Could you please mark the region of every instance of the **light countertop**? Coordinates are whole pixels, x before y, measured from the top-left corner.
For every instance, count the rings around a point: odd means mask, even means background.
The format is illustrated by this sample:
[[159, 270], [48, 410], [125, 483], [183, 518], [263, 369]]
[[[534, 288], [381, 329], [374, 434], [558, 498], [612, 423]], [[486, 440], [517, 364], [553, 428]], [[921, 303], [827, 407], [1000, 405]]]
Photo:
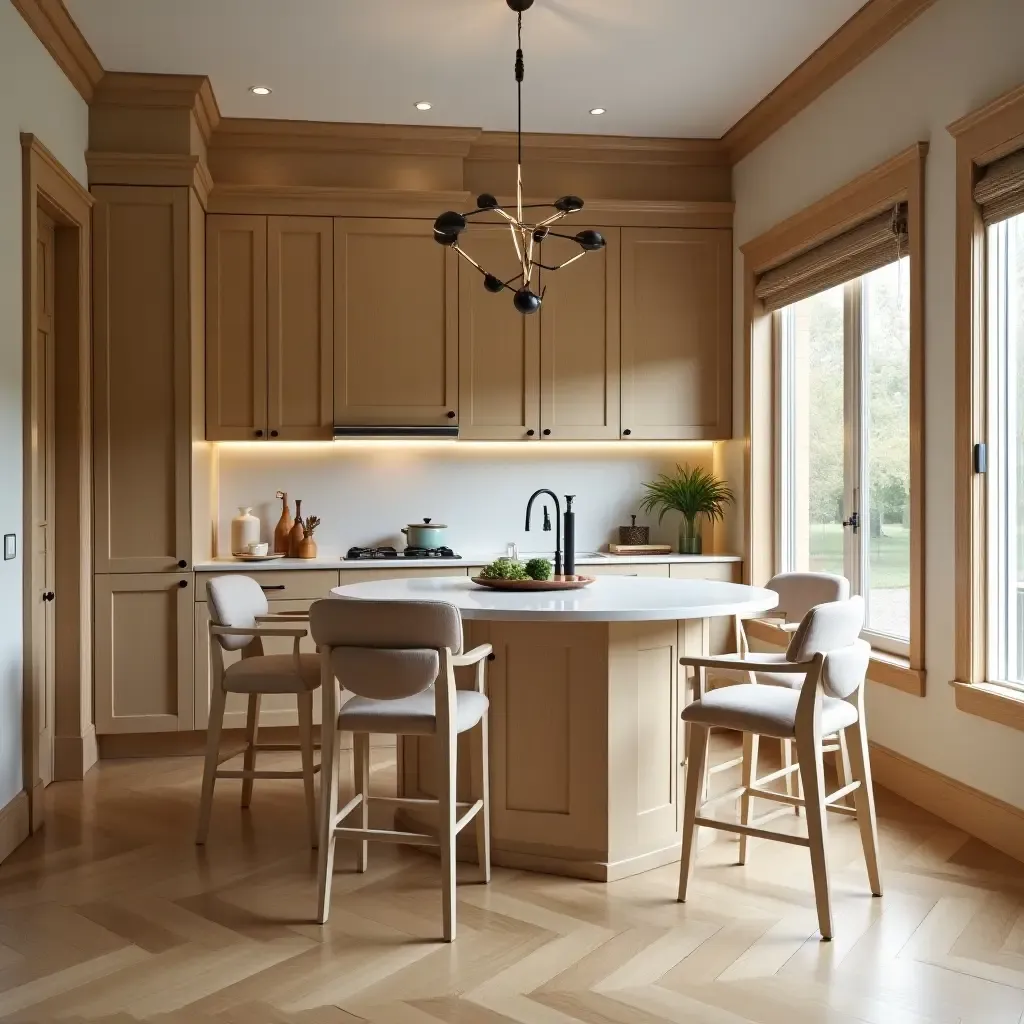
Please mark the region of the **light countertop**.
[[[343, 570], [381, 570], [411, 568], [435, 568], [458, 567], [465, 568], [485, 565], [501, 556], [495, 555], [450, 559], [432, 558], [422, 559], [398, 557], [391, 559], [346, 560], [340, 555], [323, 555], [313, 559], [282, 558], [256, 562], [224, 558], [194, 563], [193, 570], [202, 572], [318, 569]], [[595, 554], [579, 555], [576, 559], [576, 566], [609, 564], [619, 565], [740, 562], [740, 556], [725, 554], [697, 555], [673, 554], [659, 555], [623, 555]], [[534, 556], [524, 553], [520, 559]]]
[[602, 622], [679, 620], [762, 614], [776, 606], [779, 595], [769, 590], [719, 581], [603, 576], [587, 587], [578, 590], [506, 592], [482, 588], [465, 577], [401, 578], [343, 585], [331, 590], [335, 597], [350, 599], [411, 601], [443, 601], [456, 605], [465, 620]]

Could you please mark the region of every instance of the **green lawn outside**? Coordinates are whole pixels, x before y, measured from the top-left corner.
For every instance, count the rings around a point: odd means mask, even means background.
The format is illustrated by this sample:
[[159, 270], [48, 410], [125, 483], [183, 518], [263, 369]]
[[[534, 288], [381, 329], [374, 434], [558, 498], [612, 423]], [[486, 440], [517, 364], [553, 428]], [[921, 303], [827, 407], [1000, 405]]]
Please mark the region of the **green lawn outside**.
[[[904, 588], [910, 586], [909, 567], [909, 555], [910, 533], [906, 527], [896, 524], [885, 524], [881, 536], [870, 539], [870, 560], [872, 589]], [[843, 574], [843, 527], [837, 524], [812, 524], [810, 531], [810, 570]]]

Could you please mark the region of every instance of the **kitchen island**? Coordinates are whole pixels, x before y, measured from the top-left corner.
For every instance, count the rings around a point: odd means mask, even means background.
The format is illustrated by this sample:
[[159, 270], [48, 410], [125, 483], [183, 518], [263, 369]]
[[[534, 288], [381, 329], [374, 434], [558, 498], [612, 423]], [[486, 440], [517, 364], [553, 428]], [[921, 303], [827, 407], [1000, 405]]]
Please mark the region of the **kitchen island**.
[[[682, 731], [680, 713], [686, 681], [678, 665], [679, 656], [707, 654], [710, 621], [721, 616], [762, 614], [775, 606], [778, 597], [771, 591], [718, 581], [603, 577], [582, 591], [510, 593], [482, 589], [463, 577], [383, 580], [337, 587], [331, 593], [347, 599], [446, 601], [461, 609], [468, 648], [487, 641], [495, 650], [489, 667], [492, 858], [498, 864], [602, 881], [624, 877], [678, 860], [680, 846]], [[404, 737], [399, 744], [399, 789], [403, 797], [435, 796], [438, 758], [431, 737]], [[459, 749], [459, 800], [468, 798], [470, 785], [468, 752]]]

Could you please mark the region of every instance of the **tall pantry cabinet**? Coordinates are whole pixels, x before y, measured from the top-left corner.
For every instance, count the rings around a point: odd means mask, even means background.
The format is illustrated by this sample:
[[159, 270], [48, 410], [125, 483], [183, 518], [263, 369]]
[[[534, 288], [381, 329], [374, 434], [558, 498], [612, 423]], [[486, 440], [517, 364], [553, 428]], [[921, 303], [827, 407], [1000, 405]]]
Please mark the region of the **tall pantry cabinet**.
[[193, 461], [204, 457], [204, 307], [205, 213], [189, 187], [94, 186], [94, 347], [93, 406], [96, 726], [98, 734], [186, 730], [194, 728], [192, 639]]

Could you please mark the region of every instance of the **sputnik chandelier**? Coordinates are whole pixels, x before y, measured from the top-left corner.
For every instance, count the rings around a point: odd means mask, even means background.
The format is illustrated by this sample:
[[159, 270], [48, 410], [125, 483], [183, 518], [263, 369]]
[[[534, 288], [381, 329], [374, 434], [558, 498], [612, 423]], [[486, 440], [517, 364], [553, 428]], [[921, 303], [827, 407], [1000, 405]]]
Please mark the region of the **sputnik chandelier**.
[[[522, 14], [532, 6], [534, 0], [506, 0], [507, 4], [517, 15], [517, 46], [515, 64], [515, 76], [517, 84], [517, 194], [514, 217], [508, 208], [500, 206], [496, 197], [486, 192], [477, 197], [477, 209], [464, 214], [453, 211], [444, 212], [435, 220], [433, 229], [435, 241], [454, 250], [483, 276], [484, 288], [496, 294], [508, 289], [514, 293], [513, 304], [521, 314], [534, 313], [540, 309], [545, 288], [539, 294], [532, 289], [534, 274], [538, 268], [548, 271], [559, 270], [578, 260], [588, 252], [602, 249], [606, 243], [602, 235], [594, 229], [583, 229], [573, 236], [552, 231], [550, 227], [567, 215], [581, 210], [584, 205], [583, 199], [573, 195], [564, 196], [549, 204], [523, 204], [522, 147], [522, 83], [525, 75], [522, 45]], [[460, 246], [460, 237], [468, 226], [467, 218], [484, 213], [493, 213], [508, 222], [520, 270], [514, 277], [504, 280], [486, 271]], [[534, 254], [549, 237], [575, 242], [581, 250], [562, 262], [552, 265], [541, 262]], [[524, 209], [547, 209], [555, 212], [534, 224], [524, 221]]]

